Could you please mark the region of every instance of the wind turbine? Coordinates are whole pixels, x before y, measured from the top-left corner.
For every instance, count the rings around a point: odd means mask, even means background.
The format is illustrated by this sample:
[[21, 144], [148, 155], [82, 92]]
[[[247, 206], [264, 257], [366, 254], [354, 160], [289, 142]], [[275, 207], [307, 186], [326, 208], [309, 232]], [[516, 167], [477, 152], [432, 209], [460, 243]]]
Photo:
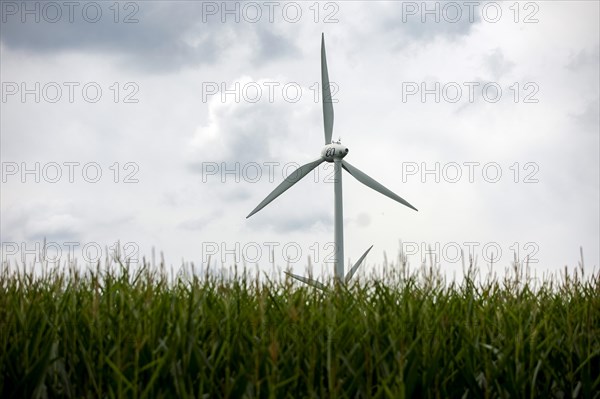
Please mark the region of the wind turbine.
[[[291, 187], [314, 169], [324, 162], [334, 163], [334, 230], [335, 252], [334, 262], [335, 268], [335, 277], [338, 282], [348, 283], [366, 256], [373, 246], [368, 248], [346, 275], [344, 275], [343, 217], [342, 188], [342, 168], [360, 182], [378, 192], [416, 211], [418, 210], [405, 200], [382, 185], [366, 174], [343, 159], [350, 150], [339, 141], [332, 141], [334, 115], [326, 57], [324, 34], [322, 34], [321, 53], [322, 96], [325, 144], [321, 151], [320, 157], [315, 160], [304, 165], [291, 174], [264, 199], [246, 218], [250, 217], [259, 211]], [[323, 284], [315, 280], [285, 272], [290, 276], [300, 281], [319, 288], [326, 288]]]

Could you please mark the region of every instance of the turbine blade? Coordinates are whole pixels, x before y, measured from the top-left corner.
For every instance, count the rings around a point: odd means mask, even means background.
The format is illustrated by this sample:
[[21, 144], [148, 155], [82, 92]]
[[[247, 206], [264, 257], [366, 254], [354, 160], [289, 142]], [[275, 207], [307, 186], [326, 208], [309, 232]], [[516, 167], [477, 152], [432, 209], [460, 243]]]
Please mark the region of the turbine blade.
[[355, 264], [350, 270], [347, 274], [345, 278], [345, 283], [348, 284], [350, 280], [356, 272], [364, 259], [372, 248], [373, 246], [373, 245], [367, 249], [365, 253], [361, 256]]
[[322, 90], [323, 118], [324, 122], [325, 144], [326, 145], [331, 143], [334, 119], [333, 102], [330, 87], [327, 64], [324, 38], [324, 34], [322, 34], [321, 59]]
[[324, 290], [328, 289], [325, 285], [315, 280], [308, 278], [296, 275], [285, 271], [284, 273], [289, 276], [295, 279], [312, 286], [319, 289]]
[[324, 162], [324, 158], [320, 158], [312, 162], [306, 164], [300, 167], [292, 173], [263, 200], [246, 218], [248, 218], [259, 211], [284, 192], [291, 187], [323, 162]]
[[373, 179], [369, 176], [344, 160], [342, 160], [342, 167], [347, 171], [360, 182], [378, 192], [416, 211], [418, 211], [417, 209], [405, 200]]

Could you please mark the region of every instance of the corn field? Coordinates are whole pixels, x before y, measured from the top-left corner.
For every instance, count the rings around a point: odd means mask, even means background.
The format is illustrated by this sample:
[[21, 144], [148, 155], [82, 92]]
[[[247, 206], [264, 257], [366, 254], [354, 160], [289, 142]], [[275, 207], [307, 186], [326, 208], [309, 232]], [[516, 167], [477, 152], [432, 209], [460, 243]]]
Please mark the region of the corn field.
[[582, 268], [549, 277], [535, 285], [524, 275], [523, 266], [516, 261], [512, 272], [501, 278], [477, 278], [477, 267], [471, 262], [462, 282], [446, 282], [438, 269], [425, 266], [412, 272], [403, 264], [400, 271], [389, 271], [387, 277], [357, 280], [348, 287], [331, 283], [325, 292], [287, 279], [274, 281], [244, 272], [224, 279], [213, 275], [169, 276], [163, 266], [153, 268], [146, 262], [136, 269], [118, 261], [86, 268], [63, 267], [40, 273], [4, 264], [0, 278], [0, 398], [52, 397], [83, 398], [408, 398], [571, 398], [600, 398], [600, 273], [584, 276]]

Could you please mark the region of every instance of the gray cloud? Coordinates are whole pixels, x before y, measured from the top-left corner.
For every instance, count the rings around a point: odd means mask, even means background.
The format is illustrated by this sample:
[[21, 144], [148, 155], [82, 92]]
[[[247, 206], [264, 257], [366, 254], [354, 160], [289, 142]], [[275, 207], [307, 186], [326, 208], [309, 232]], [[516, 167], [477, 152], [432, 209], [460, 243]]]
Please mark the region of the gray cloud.
[[572, 71], [574, 71], [587, 66], [590, 66], [598, 70], [600, 62], [600, 49], [598, 44], [590, 49], [582, 49], [574, 55], [572, 55], [567, 65], [567, 68]]
[[190, 230], [197, 231], [202, 230], [210, 223], [214, 220], [219, 219], [223, 214], [222, 210], [218, 210], [210, 214], [195, 218], [183, 221], [177, 226], [180, 228], [186, 230]]
[[[260, 229], [270, 229], [277, 233], [286, 233], [310, 231], [319, 228], [329, 230], [333, 228], [333, 217], [332, 212], [328, 212], [324, 210], [308, 209], [299, 210], [296, 212], [281, 212], [281, 209], [268, 213], [263, 213], [260, 218], [254, 218], [253, 223], [254, 227]], [[285, 194], [298, 196], [302, 197], [301, 193], [296, 192], [295, 194], [287, 193]]]
[[[305, 94], [299, 103], [291, 103], [283, 101], [270, 103], [266, 94], [256, 103], [243, 100], [237, 102], [229, 100], [223, 104], [217, 95], [209, 103], [209, 119], [198, 128], [190, 147], [187, 164], [190, 171], [201, 174], [207, 162], [215, 162], [219, 170], [226, 169], [243, 171], [245, 166], [251, 164], [260, 167], [262, 176], [269, 176], [269, 171], [264, 162], [278, 162], [280, 177], [283, 164], [296, 162], [301, 164], [313, 160], [312, 155], [317, 155], [314, 143], [321, 141], [320, 106], [314, 103], [311, 96]], [[238, 80], [243, 85], [247, 82], [257, 83], [252, 78], [243, 78]], [[298, 137], [310, 137], [310, 140], [298, 140]], [[308, 89], [304, 87], [304, 93], [311, 93]], [[263, 84], [260, 79], [257, 84]]]
[[289, 39], [285, 37], [282, 33], [276, 32], [271, 28], [267, 28], [263, 25], [258, 25], [255, 30], [256, 36], [258, 42], [256, 51], [254, 53], [253, 63], [257, 65], [264, 64], [267, 60], [271, 60], [296, 56], [300, 57], [300, 51], [296, 45]]
[[579, 126], [587, 133], [594, 134], [592, 135], [597, 136], [599, 130], [600, 124], [600, 106], [599, 99], [597, 98], [589, 102], [588, 102], [585, 108], [582, 112], [574, 114], [570, 114], [570, 116], [576, 123]]
[[371, 224], [371, 218], [369, 214], [365, 212], [361, 212], [357, 215], [356, 220], [356, 225], [362, 228], [367, 227]]
[[[264, 178], [256, 183], [218, 179], [202, 182], [202, 162], [233, 164], [276, 162], [301, 164], [315, 159], [323, 141], [321, 106], [313, 100], [308, 86], [319, 80], [319, 38], [322, 30], [326, 33], [331, 77], [340, 82], [335, 135], [347, 138], [353, 154], [351, 162], [415, 204], [422, 212], [392, 220], [400, 208], [345, 175], [344, 190], [346, 208], [347, 246], [365, 245], [365, 234], [378, 248], [389, 249], [401, 233], [409, 240], [454, 240], [466, 235], [473, 239], [536, 240], [544, 250], [540, 257], [552, 265], [581, 245], [595, 251], [590, 262], [597, 265], [598, 220], [598, 62], [597, 33], [597, 4], [590, 2], [544, 7], [545, 18], [555, 6], [560, 13], [576, 9], [581, 17], [576, 25], [543, 23], [527, 28], [519, 24], [490, 24], [479, 19], [422, 23], [418, 16], [402, 22], [401, 2], [340, 2], [339, 24], [317, 25], [308, 11], [302, 24], [222, 23], [218, 17], [203, 23], [198, 2], [139, 2], [138, 24], [113, 24], [110, 16], [97, 24], [76, 23], [2, 24], [2, 74], [23, 81], [50, 79], [68, 81], [93, 69], [101, 82], [140, 80], [140, 105], [122, 106], [113, 103], [43, 104], [13, 102], [2, 105], [2, 161], [99, 161], [105, 169], [114, 162], [136, 161], [140, 166], [139, 185], [114, 184], [107, 168], [105, 186], [84, 184], [61, 186], [22, 184], [15, 179], [2, 187], [2, 240], [42, 240], [121, 239], [140, 243], [140, 255], [153, 244], [172, 256], [199, 257], [198, 240], [250, 241], [297, 240], [305, 245], [332, 240], [332, 187], [322, 181], [327, 172], [322, 166], [320, 182], [301, 181], [253, 218], [243, 219], [282, 179], [281, 166], [271, 182]], [[540, 77], [540, 104], [517, 105], [513, 103], [400, 104], [399, 79], [462, 79], [483, 83], [502, 75], [507, 86], [514, 78]], [[486, 184], [479, 173], [474, 183], [419, 183], [417, 175], [408, 185], [400, 184], [399, 169], [383, 169], [369, 164], [379, 159], [396, 168], [399, 162], [499, 161], [505, 169], [501, 184]], [[201, 101], [200, 85], [210, 79], [229, 83], [247, 78], [302, 82], [308, 102], [248, 102]], [[511, 164], [533, 161], [540, 165], [539, 185], [514, 184]], [[362, 214], [373, 199], [378, 203], [376, 213]], [[377, 86], [379, 94], [364, 101], [360, 96], [372, 94]], [[54, 198], [58, 201], [39, 204], [38, 198]]]
[[[265, 63], [269, 60], [294, 55], [297, 49], [284, 35], [275, 33], [263, 23], [221, 23], [219, 16], [203, 17], [203, 2], [180, 2], [175, 8], [165, 2], [120, 2], [119, 22], [115, 23], [114, 2], [96, 2], [102, 15], [96, 23], [86, 21], [82, 13], [86, 3], [79, 3], [74, 9], [72, 22], [69, 21], [69, 7], [62, 6], [62, 17], [55, 23], [48, 22], [48, 12], [44, 12], [44, 2], [29, 3], [28, 7], [40, 7], [40, 21], [35, 23], [35, 15], [25, 15], [26, 22], [22, 22], [19, 9], [16, 15], [6, 15], [2, 27], [2, 44], [13, 50], [42, 54], [75, 52], [84, 53], [98, 53], [116, 56], [121, 65], [137, 70], [149, 72], [163, 72], [203, 64], [212, 64], [236, 49], [240, 41], [256, 39], [258, 51], [254, 55], [255, 62]], [[88, 12], [92, 19], [96, 16], [95, 5]], [[133, 20], [130, 24], [122, 22], [129, 14]]]
[[510, 72], [515, 67], [515, 63], [505, 58], [504, 54], [500, 48], [496, 48], [488, 55], [484, 57], [486, 66], [491, 72], [493, 79], [499, 80], [506, 74]]
[[49, 242], [60, 242], [77, 241], [81, 236], [82, 232], [81, 227], [82, 221], [70, 203], [53, 201], [47, 202], [34, 201], [21, 204], [16, 204], [3, 211], [2, 224], [2, 241], [12, 241], [41, 242], [45, 239]]
[[[470, 16], [468, 8], [459, 7], [459, 14], [455, 14], [453, 10], [448, 9], [443, 2], [408, 2], [417, 7], [416, 11], [411, 9], [409, 4], [388, 8], [382, 17], [382, 21], [379, 25], [388, 38], [394, 45], [396, 50], [400, 50], [406, 46], [418, 42], [426, 42], [431, 41], [438, 37], [443, 37], [450, 40], [455, 40], [459, 37], [469, 35], [473, 26], [481, 22], [481, 12], [474, 12]], [[436, 21], [436, 15], [426, 13], [425, 8], [433, 10], [434, 6], [438, 8]]]

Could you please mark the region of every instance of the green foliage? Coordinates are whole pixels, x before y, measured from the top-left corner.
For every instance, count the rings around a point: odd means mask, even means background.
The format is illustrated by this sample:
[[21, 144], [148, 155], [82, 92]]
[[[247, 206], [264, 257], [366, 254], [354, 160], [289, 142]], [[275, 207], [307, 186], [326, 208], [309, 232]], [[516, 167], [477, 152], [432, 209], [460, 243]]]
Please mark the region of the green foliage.
[[445, 283], [439, 272], [409, 273], [405, 270], [385, 280], [356, 281], [348, 287], [334, 286], [326, 293], [288, 280], [273, 282], [244, 274], [231, 279], [202, 276], [172, 278], [146, 265], [134, 272], [120, 263], [81, 272], [73, 268], [42, 273], [11, 271], [5, 264], [0, 277], [0, 397], [33, 397], [146, 398], [150, 397], [205, 398], [230, 397], [298, 398], [507, 397], [600, 397], [600, 273], [584, 279], [566, 275], [533, 286], [518, 270], [510, 277], [477, 281], [472, 264], [462, 284]]

